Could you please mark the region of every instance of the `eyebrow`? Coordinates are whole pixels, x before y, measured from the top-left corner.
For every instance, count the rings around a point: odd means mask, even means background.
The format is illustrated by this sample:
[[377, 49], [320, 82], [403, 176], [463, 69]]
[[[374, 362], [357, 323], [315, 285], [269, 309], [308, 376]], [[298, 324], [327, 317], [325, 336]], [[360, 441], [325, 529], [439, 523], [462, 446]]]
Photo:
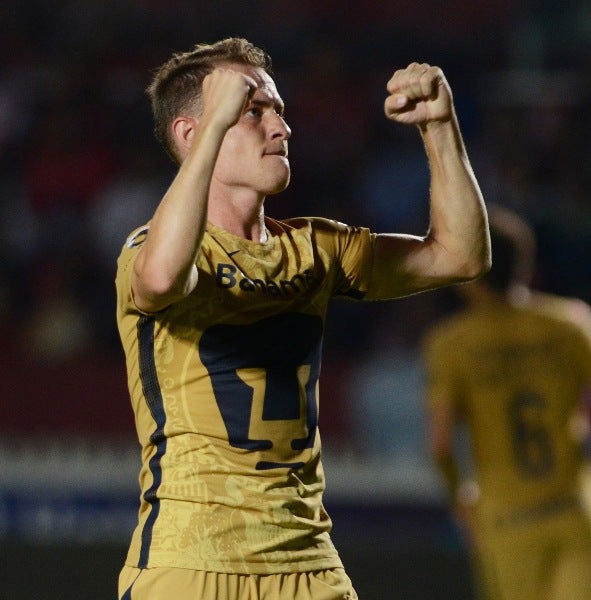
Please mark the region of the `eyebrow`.
[[278, 114], [283, 115], [285, 111], [285, 105], [282, 101], [278, 100], [264, 99], [250, 99], [250, 105], [261, 107], [265, 107], [272, 106]]

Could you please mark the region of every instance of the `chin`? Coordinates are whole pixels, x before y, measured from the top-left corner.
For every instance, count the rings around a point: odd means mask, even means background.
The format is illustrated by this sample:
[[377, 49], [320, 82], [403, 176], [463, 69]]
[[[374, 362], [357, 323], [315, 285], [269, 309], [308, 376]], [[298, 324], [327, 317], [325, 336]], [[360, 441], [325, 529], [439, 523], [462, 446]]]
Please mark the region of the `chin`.
[[262, 192], [266, 195], [271, 195], [279, 193], [285, 190], [288, 186], [290, 182], [290, 174], [288, 173], [286, 177], [277, 180], [273, 182], [269, 182], [269, 185], [264, 187], [267, 188]]

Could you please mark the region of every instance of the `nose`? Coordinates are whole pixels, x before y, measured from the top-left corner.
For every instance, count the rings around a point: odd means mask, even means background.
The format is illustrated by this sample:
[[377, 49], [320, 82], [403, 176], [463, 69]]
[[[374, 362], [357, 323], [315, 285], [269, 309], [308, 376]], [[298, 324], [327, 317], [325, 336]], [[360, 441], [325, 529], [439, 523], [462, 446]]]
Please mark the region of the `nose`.
[[277, 113], [273, 113], [273, 120], [271, 128], [271, 138], [274, 139], [278, 137], [286, 140], [291, 137], [291, 128], [287, 124], [283, 117]]

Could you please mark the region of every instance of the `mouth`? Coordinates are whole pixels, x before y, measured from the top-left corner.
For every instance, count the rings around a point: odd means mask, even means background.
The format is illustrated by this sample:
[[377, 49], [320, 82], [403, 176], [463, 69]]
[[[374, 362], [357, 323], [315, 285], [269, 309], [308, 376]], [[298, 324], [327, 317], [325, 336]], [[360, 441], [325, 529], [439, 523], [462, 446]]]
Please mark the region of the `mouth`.
[[287, 158], [288, 154], [287, 150], [285, 149], [279, 149], [277, 150], [264, 153], [267, 155], [274, 156], [278, 156], [282, 157]]

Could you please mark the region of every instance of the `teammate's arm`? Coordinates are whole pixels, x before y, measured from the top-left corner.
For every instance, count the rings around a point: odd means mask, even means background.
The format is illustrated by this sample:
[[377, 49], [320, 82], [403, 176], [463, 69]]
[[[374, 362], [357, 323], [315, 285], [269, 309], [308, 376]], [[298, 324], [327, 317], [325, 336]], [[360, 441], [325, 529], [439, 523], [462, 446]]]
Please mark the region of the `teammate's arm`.
[[206, 226], [209, 188], [218, 153], [227, 130], [237, 122], [249, 97], [254, 93], [257, 84], [245, 74], [227, 69], [216, 69], [204, 79], [202, 95], [203, 109], [199, 118], [188, 116], [178, 116], [172, 124], [177, 146], [183, 160], [178, 172], [151, 219], [148, 236], [134, 263], [131, 280], [135, 304], [143, 311], [156, 312], [188, 295], [197, 285], [197, 273], [196, 262]]
[[394, 121], [418, 126], [423, 140], [430, 168], [430, 228], [425, 237], [395, 234], [381, 234], [377, 236], [371, 286], [369, 297], [384, 298], [409, 294], [445, 285], [474, 279], [488, 271], [491, 259], [487, 217], [483, 199], [466, 151], [455, 112], [450, 88], [440, 68], [424, 64], [413, 63], [406, 68], [395, 72], [387, 86], [389, 95], [385, 102], [385, 111], [388, 118]]
[[475, 481], [466, 478], [462, 472], [454, 453], [454, 440], [456, 427], [459, 420], [451, 398], [445, 398], [441, 396], [429, 399], [429, 414], [428, 418], [429, 446], [430, 453], [441, 476], [447, 492], [448, 504], [458, 524], [468, 539], [472, 539], [474, 534], [473, 519], [474, 506], [478, 500], [479, 494], [478, 487]]
[[458, 491], [460, 481], [458, 465], [453, 453], [453, 441], [456, 418], [452, 407], [452, 403], [442, 398], [432, 398], [429, 403], [429, 420], [428, 424], [430, 453], [441, 475], [450, 499], [454, 499]]

